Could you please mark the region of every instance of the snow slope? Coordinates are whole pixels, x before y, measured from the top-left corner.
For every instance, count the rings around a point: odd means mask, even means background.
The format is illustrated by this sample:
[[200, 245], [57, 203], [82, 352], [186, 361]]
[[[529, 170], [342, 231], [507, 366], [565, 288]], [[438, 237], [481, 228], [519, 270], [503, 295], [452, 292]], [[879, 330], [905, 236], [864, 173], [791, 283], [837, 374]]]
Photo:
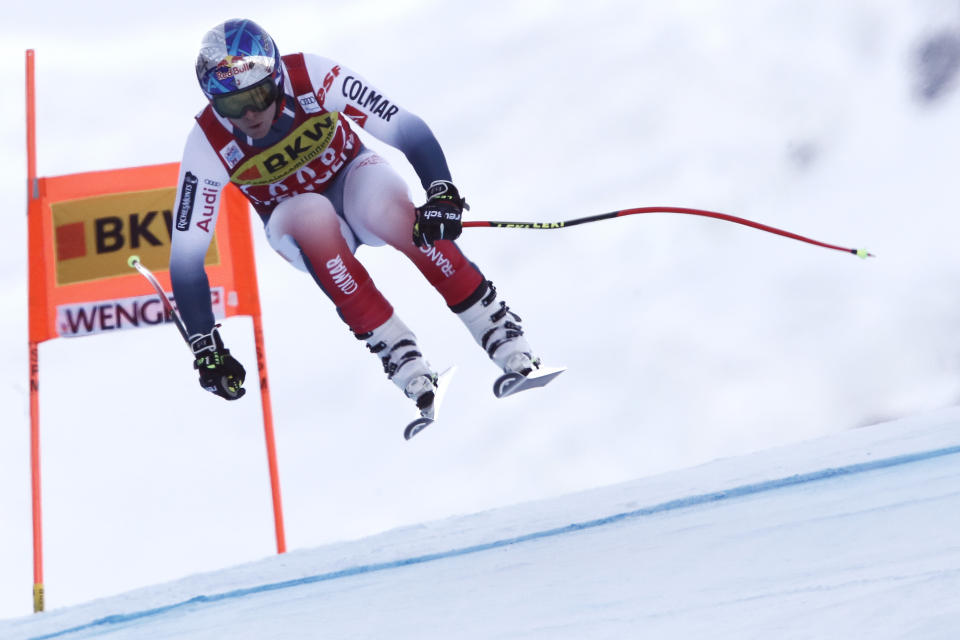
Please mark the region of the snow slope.
[[611, 487], [399, 529], [357, 541], [334, 544], [16, 620], [0, 622], [0, 637], [10, 640], [51, 638], [216, 639], [309, 638], [694, 638], [741, 640], [752, 638], [955, 638], [960, 618], [960, 544], [960, 410], [950, 410], [876, 426]]

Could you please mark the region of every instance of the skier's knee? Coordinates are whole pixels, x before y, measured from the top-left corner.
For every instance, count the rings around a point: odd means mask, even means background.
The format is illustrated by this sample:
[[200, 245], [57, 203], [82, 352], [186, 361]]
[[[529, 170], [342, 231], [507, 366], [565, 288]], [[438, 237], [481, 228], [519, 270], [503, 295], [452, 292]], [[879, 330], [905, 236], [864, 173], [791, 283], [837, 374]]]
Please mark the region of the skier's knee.
[[337, 245], [336, 250], [340, 251], [345, 243], [347, 252], [356, 250], [357, 242], [350, 227], [336, 212], [331, 202], [324, 196], [317, 194], [302, 194], [283, 202], [272, 213], [266, 229], [267, 235], [275, 249], [287, 258], [287, 255], [276, 246], [288, 235], [302, 251], [312, 247]]
[[280, 235], [288, 234], [301, 241], [300, 236], [315, 231], [329, 230], [339, 225], [339, 219], [331, 202], [325, 197], [319, 194], [301, 194], [280, 203], [271, 215], [268, 227]]

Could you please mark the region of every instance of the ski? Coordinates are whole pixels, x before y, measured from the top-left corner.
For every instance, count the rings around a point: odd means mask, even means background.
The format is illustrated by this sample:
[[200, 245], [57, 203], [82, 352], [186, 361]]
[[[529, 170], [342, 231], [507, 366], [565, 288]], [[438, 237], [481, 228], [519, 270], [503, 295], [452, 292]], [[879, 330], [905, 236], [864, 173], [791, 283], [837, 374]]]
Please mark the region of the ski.
[[508, 373], [501, 376], [494, 382], [493, 389], [494, 395], [498, 398], [503, 398], [525, 390], [545, 386], [566, 370], [566, 367], [542, 367], [533, 371], [526, 376], [519, 373]]
[[440, 406], [448, 388], [449, 383], [456, 371], [456, 367], [452, 366], [439, 375], [436, 384], [436, 389], [433, 403], [426, 408], [421, 410], [420, 416], [409, 423], [404, 430], [404, 439], [409, 440], [438, 419]]

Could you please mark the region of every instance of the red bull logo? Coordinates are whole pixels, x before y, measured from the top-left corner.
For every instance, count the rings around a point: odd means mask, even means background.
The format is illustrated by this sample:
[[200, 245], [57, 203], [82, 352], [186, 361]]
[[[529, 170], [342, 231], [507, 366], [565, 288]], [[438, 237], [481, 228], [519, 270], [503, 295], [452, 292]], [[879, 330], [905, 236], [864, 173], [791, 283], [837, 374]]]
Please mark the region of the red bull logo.
[[215, 74], [216, 80], [227, 80], [234, 77], [239, 74], [250, 70], [254, 67], [254, 63], [247, 60], [242, 56], [227, 55], [224, 59], [217, 63]]

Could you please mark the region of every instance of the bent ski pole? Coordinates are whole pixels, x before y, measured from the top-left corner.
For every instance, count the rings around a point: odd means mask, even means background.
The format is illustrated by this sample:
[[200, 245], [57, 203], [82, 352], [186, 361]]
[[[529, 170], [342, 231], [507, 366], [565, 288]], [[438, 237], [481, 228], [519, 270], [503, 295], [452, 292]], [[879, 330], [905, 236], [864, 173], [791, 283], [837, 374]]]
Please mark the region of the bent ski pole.
[[699, 209], [676, 207], [640, 207], [615, 211], [566, 221], [541, 223], [494, 221], [468, 221], [463, 223], [462, 227], [483, 227], [529, 229], [557, 229], [629, 215], [652, 213], [672, 213], [692, 215], [713, 218], [736, 223], [810, 244], [826, 248], [853, 254], [861, 258], [875, 257], [865, 249], [849, 248], [826, 243], [753, 221], [728, 214]]
[[168, 317], [172, 319], [186, 344], [190, 346], [188, 334], [180, 314], [170, 301], [166, 293], [156, 278], [150, 270], [140, 262], [139, 256], [131, 255], [128, 261], [128, 265], [136, 270], [148, 280], [155, 290], [160, 298], [161, 302]]

